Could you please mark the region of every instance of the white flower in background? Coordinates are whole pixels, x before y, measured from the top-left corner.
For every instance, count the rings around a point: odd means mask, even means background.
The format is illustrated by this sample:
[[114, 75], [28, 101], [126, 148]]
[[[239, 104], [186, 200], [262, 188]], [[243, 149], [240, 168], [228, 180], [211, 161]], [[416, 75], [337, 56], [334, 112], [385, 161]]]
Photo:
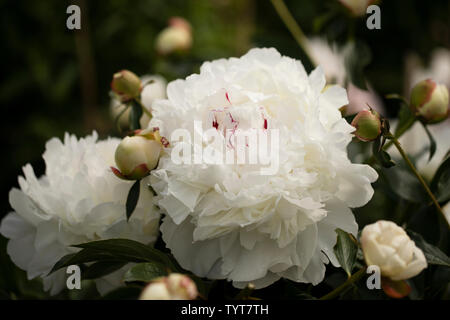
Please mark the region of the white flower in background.
[[365, 205], [373, 195], [371, 183], [377, 179], [377, 172], [367, 165], [352, 164], [347, 157], [346, 146], [351, 141], [354, 128], [342, 118], [339, 108], [348, 103], [345, 90], [337, 85], [325, 89], [326, 80], [320, 66], [308, 76], [301, 62], [281, 55], [274, 49], [252, 49], [241, 58], [222, 59], [202, 64], [200, 73], [168, 84], [168, 100], [159, 100], [153, 104], [153, 119], [148, 126], [160, 128], [161, 134], [170, 140], [171, 133], [180, 128], [189, 130], [194, 137], [193, 121], [202, 121], [204, 129], [216, 128], [220, 132], [226, 129], [244, 129], [255, 128], [278, 129], [280, 137], [279, 155], [280, 163], [278, 172], [273, 175], [260, 175], [259, 166], [243, 165], [176, 165], [171, 160], [169, 152], [181, 142], [171, 142], [150, 177], [151, 185], [158, 194], [155, 198], [159, 207], [167, 213], [161, 228], [163, 239], [181, 266], [203, 277], [231, 280], [236, 287], [243, 287], [250, 282], [257, 288], [265, 287], [282, 277], [295, 281], [317, 284], [324, 278], [325, 263], [339, 264], [332, 250], [336, 242], [336, 227], [355, 234], [358, 228], [350, 208]]
[[[163, 99], [167, 98], [166, 93], [167, 82], [162, 76], [158, 75], [143, 75], [141, 78], [142, 83], [145, 85], [141, 92], [141, 100], [142, 104], [146, 107], [149, 112], [151, 112], [152, 105], [155, 100], [159, 99]], [[119, 100], [113, 97], [110, 103], [110, 109], [112, 118], [115, 119], [121, 112], [125, 107]], [[119, 120], [119, 124], [123, 127], [128, 126], [129, 118], [130, 108], [121, 115]], [[149, 122], [149, 117], [144, 112], [140, 120], [140, 124], [142, 128], [146, 128]], [[151, 81], [151, 83], [147, 82]], [[144, 84], [149, 83], [146, 85]]]
[[[439, 166], [442, 162], [446, 154], [450, 149], [450, 119], [449, 119], [441, 123], [427, 126], [436, 142], [436, 151], [432, 159], [429, 162], [429, 153], [430, 141], [423, 126], [418, 121], [406, 132], [399, 138], [399, 140], [404, 150], [415, 159], [415, 164], [420, 173], [429, 180], [432, 179]], [[396, 148], [392, 148], [388, 151], [395, 157], [400, 158], [401, 156]], [[390, 124], [395, 128], [397, 124], [397, 120], [393, 120]]]
[[[66, 134], [63, 142], [55, 138], [47, 142], [43, 156], [46, 166], [46, 174], [37, 179], [32, 168], [28, 163], [23, 169], [25, 177], [19, 176], [20, 189], [13, 188], [9, 195], [10, 203], [14, 211], [3, 219], [0, 228], [0, 233], [8, 239], [7, 251], [14, 263], [22, 269], [26, 270], [28, 278], [43, 277], [44, 290], [50, 290], [51, 294], [56, 294], [66, 286], [66, 274], [64, 268], [47, 277], [55, 263], [62, 257], [77, 250], [68, 246], [90, 241], [114, 238], [125, 238], [147, 243], [155, 242], [157, 236], [159, 215], [152, 204], [152, 195], [145, 184], [141, 182], [141, 195], [136, 209], [128, 224], [125, 215], [125, 202], [132, 183], [117, 178], [110, 170], [110, 166], [114, 165], [114, 154], [120, 140], [112, 138], [98, 142], [96, 132], [79, 140], [74, 136]], [[97, 281], [97, 286], [100, 292], [105, 292], [119, 285], [121, 270]]]
[[405, 60], [405, 96], [409, 97], [412, 89], [414, 85], [423, 80], [428, 78], [432, 79], [438, 83], [444, 84], [448, 88], [450, 88], [450, 50], [443, 48], [437, 48], [431, 54], [431, 58], [428, 67], [424, 67], [418, 55], [414, 53], [410, 53]]
[[156, 48], [159, 53], [164, 55], [169, 54], [173, 52], [182, 51], [188, 50], [192, 45], [192, 32], [191, 27], [188, 21], [180, 17], [172, 17], [169, 21], [169, 26], [163, 30], [159, 33], [156, 39]]
[[361, 243], [365, 259], [367, 265], [377, 265], [380, 269], [382, 275], [388, 277], [393, 280], [405, 280], [418, 275], [421, 271], [427, 267], [427, 262], [423, 253], [409, 237], [403, 229], [394, 223], [389, 221], [380, 220], [373, 224], [365, 226], [361, 235]]
[[308, 39], [308, 46], [315, 64], [321, 66], [328, 82], [331, 83], [335, 83], [343, 86], [345, 85], [346, 77], [345, 56], [343, 50], [340, 50], [336, 44], [329, 44], [326, 39], [315, 37]]
[[448, 222], [450, 223], [450, 201], [442, 208], [445, 216]]
[[173, 273], [166, 277], [161, 277], [154, 280], [149, 284], [145, 287], [140, 296], [140, 300], [192, 300], [196, 298], [198, 294], [197, 288], [193, 280], [191, 280], [188, 276], [181, 274]]
[[366, 15], [366, 10], [369, 5], [375, 2], [375, 0], [339, 0], [343, 5], [349, 9], [354, 16], [362, 16]]
[[[345, 63], [345, 57], [348, 54], [345, 49], [341, 49], [334, 45], [330, 45], [325, 39], [319, 38], [310, 38], [308, 43], [314, 63], [322, 67], [327, 79], [327, 82], [334, 83], [345, 87], [347, 77]], [[384, 114], [384, 106], [382, 101], [368, 82], [367, 85], [367, 90], [360, 89], [350, 82], [347, 85], [347, 91], [349, 103], [346, 108], [346, 114], [354, 114], [366, 109], [368, 105], [381, 114]]]

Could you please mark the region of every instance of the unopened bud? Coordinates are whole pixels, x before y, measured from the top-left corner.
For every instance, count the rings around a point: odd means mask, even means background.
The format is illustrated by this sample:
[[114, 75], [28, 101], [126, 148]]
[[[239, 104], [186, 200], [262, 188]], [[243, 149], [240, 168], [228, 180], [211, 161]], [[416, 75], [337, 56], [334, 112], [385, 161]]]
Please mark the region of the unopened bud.
[[373, 110], [362, 110], [356, 115], [351, 124], [353, 126], [356, 128], [355, 135], [359, 140], [367, 142], [374, 140], [380, 135], [381, 131], [381, 123], [379, 114]]
[[191, 47], [192, 43], [192, 34], [190, 25], [185, 19], [178, 17], [174, 17], [169, 20], [169, 26], [160, 32], [156, 40], [156, 48], [159, 53], [163, 55], [178, 51], [183, 51], [187, 50]]
[[156, 279], [146, 286], [142, 292], [139, 300], [192, 300], [196, 298], [198, 294], [197, 288], [195, 284], [189, 277], [182, 274], [173, 273], [166, 277], [161, 277]]
[[126, 70], [122, 70], [122, 71], [115, 73], [112, 80], [111, 84], [111, 88], [117, 95], [122, 102], [126, 102], [135, 98], [139, 97], [140, 93], [142, 89], [142, 84], [140, 79], [137, 75], [130, 71]]
[[137, 180], [142, 178], [149, 174], [149, 172], [157, 166], [162, 146], [158, 141], [149, 139], [143, 136], [133, 136], [131, 137], [125, 137], [118, 146], [115, 153], [115, 161], [118, 169], [111, 167], [112, 171], [120, 178], [130, 180]]
[[416, 84], [412, 90], [411, 95], [411, 102], [410, 104], [412, 111], [426, 123], [437, 123], [446, 119], [449, 113], [448, 103], [449, 105], [449, 93], [447, 88], [445, 85], [439, 84], [430, 79], [426, 79]]

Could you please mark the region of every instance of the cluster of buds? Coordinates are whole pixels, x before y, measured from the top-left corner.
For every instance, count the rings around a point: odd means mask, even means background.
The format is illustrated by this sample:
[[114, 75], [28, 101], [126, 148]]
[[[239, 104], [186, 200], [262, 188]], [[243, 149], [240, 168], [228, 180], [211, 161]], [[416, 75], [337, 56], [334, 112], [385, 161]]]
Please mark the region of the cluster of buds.
[[441, 122], [447, 118], [449, 114], [449, 93], [447, 87], [442, 84], [438, 84], [429, 78], [416, 84], [411, 92], [411, 97], [410, 106], [413, 113], [424, 122], [430, 124]]
[[198, 295], [197, 288], [195, 284], [188, 276], [181, 274], [173, 273], [166, 277], [161, 277], [154, 280], [149, 284], [145, 287], [140, 296], [140, 300], [191, 300], [195, 299]]
[[192, 45], [192, 32], [190, 24], [184, 19], [180, 17], [174, 17], [169, 20], [169, 26], [161, 31], [157, 37], [156, 42], [156, 48], [158, 52], [163, 55], [169, 54], [173, 52], [180, 52], [188, 50]]
[[148, 175], [157, 165], [163, 147], [167, 147], [168, 143], [165, 138], [160, 136], [158, 128], [154, 128], [152, 129], [141, 130], [135, 131], [136, 135], [124, 138], [116, 149], [115, 156], [115, 161], [118, 168], [111, 167], [111, 169], [116, 176], [122, 179], [129, 180], [138, 180]]
[[141, 80], [137, 75], [132, 72], [128, 70], [123, 70], [114, 74], [111, 84], [111, 88], [121, 102], [125, 103], [130, 101], [139, 97], [142, 90], [142, 84]]

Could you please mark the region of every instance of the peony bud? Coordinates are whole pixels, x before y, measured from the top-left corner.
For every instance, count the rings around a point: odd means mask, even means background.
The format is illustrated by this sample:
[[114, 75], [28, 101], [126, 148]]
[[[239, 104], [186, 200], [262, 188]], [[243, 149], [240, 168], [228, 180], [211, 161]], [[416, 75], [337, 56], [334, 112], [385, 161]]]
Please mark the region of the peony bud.
[[411, 101], [410, 105], [413, 112], [422, 119], [425, 123], [435, 123], [440, 122], [446, 119], [449, 113], [448, 103], [449, 105], [449, 93], [447, 88], [445, 85], [439, 84], [430, 79], [426, 79], [416, 84], [411, 91]]
[[197, 288], [195, 284], [189, 277], [182, 274], [173, 273], [166, 277], [157, 278], [145, 287], [140, 296], [140, 300], [192, 300], [196, 298], [198, 294]]
[[423, 253], [409, 237], [405, 231], [394, 223], [389, 221], [381, 220], [373, 224], [368, 225], [362, 230], [361, 239], [361, 243], [365, 260], [368, 265], [377, 265], [380, 269], [382, 275], [393, 280], [405, 280], [418, 275], [421, 271], [427, 267], [427, 262]]
[[368, 142], [376, 139], [380, 135], [381, 131], [381, 123], [379, 114], [373, 110], [362, 110], [355, 116], [351, 124], [353, 126], [357, 129], [354, 133], [356, 137], [362, 141]]
[[130, 137], [125, 137], [118, 146], [115, 153], [115, 159], [118, 169], [114, 168], [111, 168], [114, 173], [119, 177], [123, 179], [132, 180], [140, 179], [148, 175], [151, 170], [155, 168], [158, 162], [161, 149], [161, 143], [155, 140], [149, 139], [143, 136], [134, 136]]
[[376, 2], [373, 0], [339, 0], [343, 5], [349, 9], [354, 16], [362, 16], [366, 14], [366, 10], [368, 6], [374, 2]]
[[182, 51], [187, 50], [191, 47], [192, 43], [192, 34], [190, 25], [185, 19], [178, 17], [174, 17], [169, 20], [169, 27], [168, 27], [161, 31], [156, 40], [156, 48], [159, 53], [164, 55], [169, 54], [176, 51]]
[[130, 71], [126, 70], [122, 70], [122, 71], [115, 73], [112, 80], [111, 85], [112, 90], [116, 93], [122, 102], [126, 102], [135, 98], [139, 97], [140, 93], [142, 89], [142, 84], [140, 79], [137, 75]]

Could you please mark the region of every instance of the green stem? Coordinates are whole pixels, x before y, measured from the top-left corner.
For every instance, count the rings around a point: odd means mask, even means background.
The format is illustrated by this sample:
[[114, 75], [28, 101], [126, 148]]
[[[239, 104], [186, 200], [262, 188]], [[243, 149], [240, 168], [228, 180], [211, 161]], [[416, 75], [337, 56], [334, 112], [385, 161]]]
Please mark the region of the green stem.
[[320, 300], [328, 300], [336, 298], [341, 293], [348, 287], [358, 281], [365, 274], [366, 268], [365, 266], [348, 278], [347, 281], [327, 294], [321, 297]]
[[271, 0], [272, 3], [278, 14], [288, 29], [291, 33], [298, 44], [306, 54], [313, 65], [316, 65], [309, 47], [307, 38], [300, 27], [291, 14], [285, 4], [283, 0]]
[[431, 199], [434, 205], [438, 211], [442, 216], [444, 221], [446, 222], [449, 229], [450, 229], [450, 225], [446, 218], [444, 213], [437, 200], [430, 189], [425, 181], [421, 176], [413, 164], [410, 160], [405, 152], [401, 146], [397, 138], [392, 136], [391, 140], [396, 147], [403, 158], [414, 174], [418, 179], [421, 184]]
[[[405, 124], [401, 129], [396, 132], [395, 137], [397, 139], [399, 139], [405, 132], [409, 130], [412, 125], [417, 120], [414, 116], [414, 118], [410, 118], [406, 126]], [[385, 151], [390, 148], [393, 144], [393, 140], [392, 140], [388, 142], [387, 142], [383, 148]]]

